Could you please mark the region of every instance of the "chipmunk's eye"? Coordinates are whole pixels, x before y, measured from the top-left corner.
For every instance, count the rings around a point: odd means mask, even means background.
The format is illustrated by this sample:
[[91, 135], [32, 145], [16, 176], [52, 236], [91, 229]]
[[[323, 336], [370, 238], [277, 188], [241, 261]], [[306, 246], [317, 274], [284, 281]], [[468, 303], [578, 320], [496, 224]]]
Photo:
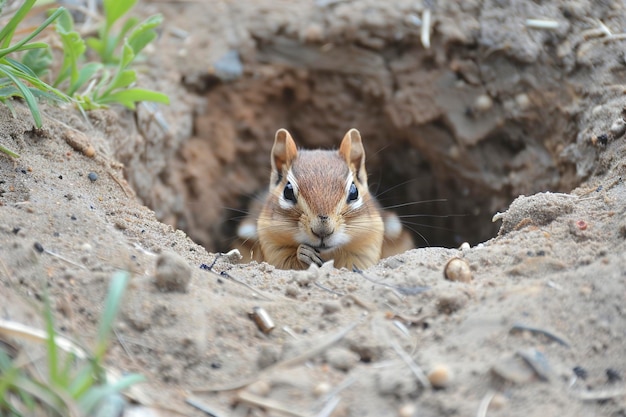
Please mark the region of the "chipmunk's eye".
[[296, 204], [297, 201], [292, 184], [289, 182], [286, 183], [283, 193], [283, 197], [287, 200], [292, 202], [292, 203]]
[[356, 186], [353, 181], [350, 187], [348, 194], [348, 203], [352, 202], [357, 200], [359, 196], [357, 187]]

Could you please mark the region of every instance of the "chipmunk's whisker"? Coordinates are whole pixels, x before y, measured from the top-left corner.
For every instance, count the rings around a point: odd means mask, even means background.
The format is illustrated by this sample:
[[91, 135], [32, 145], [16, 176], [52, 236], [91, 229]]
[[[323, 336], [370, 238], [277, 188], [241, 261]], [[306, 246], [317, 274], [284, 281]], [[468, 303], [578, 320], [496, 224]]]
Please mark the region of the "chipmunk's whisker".
[[421, 178], [413, 178], [400, 183], [393, 186], [380, 193], [376, 193], [376, 198], [380, 200], [379, 197], [397, 188], [415, 181], [421, 180]]
[[429, 247], [431, 246], [427, 238], [421, 233], [414, 228], [409, 226], [405, 224], [403, 224], [403, 226], [410, 230], [415, 234], [417, 235], [423, 240], [427, 247]]
[[419, 217], [432, 218], [442, 218], [461, 217], [465, 217], [469, 215], [467, 214], [449, 214], [445, 215], [425, 214], [413, 214], [409, 215], [397, 215], [397, 217], [402, 219], [407, 218], [415, 218]]
[[392, 209], [396, 208], [422, 204], [441, 202], [446, 202], [449, 200], [445, 199], [432, 199], [430, 200], [424, 200], [418, 201], [399, 204], [389, 206], [385, 206], [382, 208], [387, 209]]
[[[432, 229], [437, 230], [441, 230], [445, 231], [452, 232], [455, 230], [450, 228], [440, 226], [436, 226], [428, 224], [412, 222], [404, 222], [403, 220], [402, 224], [408, 228], [407, 224], [408, 225], [418, 226], [422, 228]], [[411, 230], [415, 231], [415, 230], [411, 228]]]

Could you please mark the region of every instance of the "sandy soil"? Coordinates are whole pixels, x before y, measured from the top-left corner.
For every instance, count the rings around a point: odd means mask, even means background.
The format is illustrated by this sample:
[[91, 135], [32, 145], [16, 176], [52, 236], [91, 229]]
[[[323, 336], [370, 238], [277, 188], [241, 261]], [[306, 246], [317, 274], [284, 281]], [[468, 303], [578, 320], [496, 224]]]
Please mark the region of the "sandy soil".
[[[46, 128], [34, 130], [28, 112], [18, 104], [18, 118], [0, 106], [0, 143], [22, 155], [16, 160], [0, 154], [0, 311], [3, 318], [41, 327], [39, 309], [44, 287], [50, 290], [60, 331], [87, 345], [92, 341], [109, 279], [120, 268], [133, 274], [107, 361], [113, 369], [143, 373], [148, 379], [134, 393], [140, 415], [207, 415], [185, 402], [193, 399], [219, 416], [467, 416], [626, 415], [626, 257], [626, 144], [623, 137], [623, 42], [589, 32], [601, 21], [617, 33], [625, 26], [623, 4], [508, 2], [509, 10], [497, 2], [438, 2], [430, 50], [424, 50], [410, 16], [421, 17], [423, 6], [401, 1], [392, 7], [383, 2], [265, 2], [165, 3], [154, 1], [141, 6], [142, 15], [162, 11], [167, 18], [162, 37], [150, 56], [142, 82], [172, 95], [170, 108], [140, 107], [137, 115], [116, 109], [91, 112], [87, 121], [73, 110], [44, 106]], [[213, 251], [227, 248], [235, 226], [223, 226], [232, 213], [223, 207], [244, 208], [249, 197], [264, 186], [273, 131], [288, 126], [310, 146], [333, 146], [348, 124], [359, 128], [368, 142], [368, 158], [384, 189], [416, 177], [389, 202], [415, 201], [442, 196], [449, 198], [449, 213], [469, 214], [442, 224], [457, 236], [433, 242], [470, 241], [465, 249], [419, 248], [385, 260], [361, 274], [327, 267], [309, 271], [280, 271], [266, 264], [242, 264], [199, 247], [186, 233]], [[444, 280], [444, 266], [455, 256], [469, 263], [472, 279], [468, 283]], [[556, 18], [561, 24], [557, 31], [521, 31], [525, 18]], [[268, 334], [261, 332], [249, 313], [262, 306], [277, 326]], [[343, 53], [327, 61], [309, 54], [330, 43]], [[237, 49], [245, 69], [239, 74], [232, 62], [224, 67], [224, 55]], [[173, 270], [174, 287], [160, 288], [156, 283]], [[85, 157], [76, 142], [94, 147], [96, 157]], [[504, 212], [494, 227], [489, 220], [498, 209]], [[348, 50], [357, 61], [337, 61]]]

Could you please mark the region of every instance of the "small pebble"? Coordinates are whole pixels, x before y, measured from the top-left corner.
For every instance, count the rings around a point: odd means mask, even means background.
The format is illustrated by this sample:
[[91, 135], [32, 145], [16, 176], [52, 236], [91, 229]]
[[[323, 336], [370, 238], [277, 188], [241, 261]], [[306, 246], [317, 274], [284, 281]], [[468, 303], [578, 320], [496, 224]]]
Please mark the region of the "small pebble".
[[472, 275], [470, 267], [467, 261], [461, 258], [457, 257], [450, 259], [444, 268], [444, 275], [446, 279], [453, 281], [465, 282], [466, 283], [470, 282], [472, 278]]
[[614, 383], [622, 380], [622, 378], [619, 372], [613, 368], [608, 368], [607, 370], [606, 368], [606, 373], [607, 379], [609, 383]]
[[299, 287], [293, 284], [288, 284], [285, 288], [285, 295], [291, 298], [297, 298], [300, 292], [300, 291]]
[[164, 252], [157, 258], [155, 276], [155, 284], [160, 290], [168, 292], [186, 292], [190, 281], [192, 272], [190, 267], [184, 259], [180, 255], [170, 252]]
[[574, 374], [578, 377], [584, 380], [588, 377], [588, 373], [587, 370], [580, 366], [575, 366], [573, 369]]
[[262, 346], [259, 351], [256, 361], [257, 365], [260, 369], [266, 368], [276, 363], [279, 359], [280, 353], [277, 347], [269, 345], [271, 346]]
[[399, 408], [398, 413], [399, 417], [413, 417], [417, 415], [417, 409], [415, 405], [413, 404], [405, 404]]
[[622, 136], [626, 133], [626, 121], [623, 120], [625, 119], [620, 118], [615, 121], [610, 127], [610, 131], [614, 139], [616, 139]]
[[353, 368], [357, 364], [359, 360], [359, 356], [355, 353], [347, 349], [341, 347], [337, 347], [326, 352], [325, 357], [329, 365], [338, 370], [343, 371], [347, 371]]
[[336, 301], [327, 301], [322, 304], [322, 310], [323, 314], [332, 314], [340, 311], [341, 310], [341, 306], [340, 302]]
[[253, 394], [263, 397], [267, 396], [270, 392], [271, 390], [271, 386], [269, 382], [261, 379], [256, 381], [249, 385], [247, 391]]
[[92, 147], [94, 146], [89, 145], [84, 151], [84, 155], [90, 158], [92, 158], [95, 154], [95, 149]]
[[435, 366], [427, 375], [429, 381], [434, 388], [442, 389], [448, 387], [452, 379], [451, 376], [451, 371], [447, 365], [440, 364]]
[[530, 99], [527, 94], [522, 93], [515, 96], [515, 101], [521, 110], [526, 110], [531, 106], [531, 102]]
[[489, 405], [489, 409], [494, 410], [499, 410], [505, 407], [508, 402], [508, 400], [506, 396], [500, 393], [496, 393], [493, 397]]
[[35, 250], [39, 253], [43, 253], [44, 252], [44, 248], [43, 247], [39, 242], [35, 242], [33, 246], [34, 246]]
[[490, 96], [484, 94], [477, 97], [474, 104], [474, 110], [475, 110], [480, 113], [485, 112], [492, 108], [493, 104], [493, 101]]
[[468, 296], [460, 291], [453, 291], [449, 290], [447, 291], [442, 291], [437, 294], [437, 298], [436, 303], [437, 309], [440, 313], [447, 314], [451, 314], [456, 312], [464, 308], [468, 301]]
[[331, 391], [332, 387], [329, 383], [325, 382], [320, 382], [315, 386], [313, 390], [313, 394], [317, 397], [319, 397], [323, 396], [327, 394]]
[[89, 180], [93, 182], [94, 182], [98, 179], [98, 175], [94, 172], [90, 172], [88, 175]]

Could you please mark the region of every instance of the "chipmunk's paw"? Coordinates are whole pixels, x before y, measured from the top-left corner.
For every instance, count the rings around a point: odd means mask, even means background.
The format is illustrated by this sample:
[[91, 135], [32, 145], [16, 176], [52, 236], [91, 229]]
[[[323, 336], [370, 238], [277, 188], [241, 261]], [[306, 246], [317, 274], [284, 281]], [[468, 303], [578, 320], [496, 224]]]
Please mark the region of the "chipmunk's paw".
[[302, 263], [308, 266], [312, 264], [316, 264], [318, 266], [322, 266], [323, 262], [318, 252], [313, 248], [307, 245], [301, 244], [297, 250], [297, 259]]

